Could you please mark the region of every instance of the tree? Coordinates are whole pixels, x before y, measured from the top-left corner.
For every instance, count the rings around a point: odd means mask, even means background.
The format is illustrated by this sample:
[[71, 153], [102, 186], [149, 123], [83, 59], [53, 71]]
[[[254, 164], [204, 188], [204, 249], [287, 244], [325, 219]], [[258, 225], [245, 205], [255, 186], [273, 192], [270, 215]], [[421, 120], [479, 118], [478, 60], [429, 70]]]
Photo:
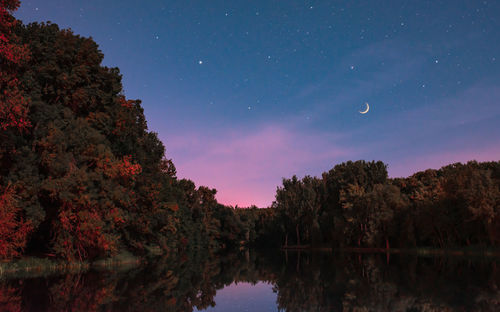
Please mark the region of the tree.
[[360, 205], [360, 201], [366, 193], [371, 192], [375, 184], [385, 184], [387, 181], [387, 165], [380, 161], [375, 162], [355, 161], [357, 162], [348, 161], [348, 162], [337, 165], [327, 173], [323, 173], [323, 179], [325, 186], [325, 193], [322, 210], [322, 218], [321, 223], [323, 228], [328, 229], [329, 233], [324, 234], [325, 237], [329, 237], [333, 245], [340, 246], [351, 245], [355, 244], [360, 245], [362, 240], [364, 224], [366, 224], [366, 219], [364, 209]]
[[[4, 171], [11, 167], [16, 153], [16, 135], [26, 131], [31, 125], [28, 118], [28, 104], [18, 77], [20, 66], [29, 60], [29, 52], [25, 45], [20, 44], [14, 30], [18, 21], [10, 14], [19, 7], [19, 0], [0, 0], [0, 7], [0, 125], [0, 166]], [[0, 177], [0, 258], [9, 258], [17, 256], [25, 247], [28, 234], [31, 229], [30, 223], [25, 221], [22, 210], [18, 205], [14, 188], [8, 184], [2, 188], [2, 175]]]
[[0, 0], [0, 63], [1, 67], [0, 72], [0, 103], [0, 128], [2, 132], [11, 128], [21, 131], [26, 130], [30, 125], [28, 117], [28, 102], [25, 98], [18, 76], [19, 67], [29, 59], [29, 52], [26, 46], [19, 43], [17, 37], [13, 31], [17, 24], [17, 20], [10, 14], [19, 7], [19, 0]]
[[16, 201], [14, 189], [9, 185], [6, 189], [0, 189], [0, 259], [10, 259], [19, 256], [22, 252], [26, 245], [27, 240], [32, 228], [29, 221], [26, 221]]
[[[302, 184], [295, 175], [290, 179], [283, 179], [283, 186], [278, 188], [276, 194], [276, 198], [274, 206], [278, 213], [288, 220], [291, 226], [295, 229], [296, 241], [297, 245], [301, 244], [300, 235], [300, 228], [302, 216], [304, 215], [303, 205], [300, 204], [300, 199]], [[285, 246], [288, 246], [288, 226], [285, 230], [286, 235], [285, 240]], [[289, 223], [285, 221], [285, 225]]]
[[398, 187], [393, 185], [388, 185], [376, 184], [371, 192], [367, 194], [363, 202], [367, 211], [366, 216], [367, 224], [360, 224], [365, 234], [364, 239], [368, 246], [379, 247], [381, 242], [383, 241], [386, 249], [390, 249], [389, 238], [394, 237], [396, 225], [395, 218], [400, 214], [402, 209], [407, 206], [407, 203], [402, 196]]
[[445, 191], [452, 204], [460, 210], [456, 211], [462, 216], [462, 227], [466, 229], [466, 233], [462, 233], [458, 239], [465, 241], [469, 244], [471, 239], [477, 239], [477, 243], [484, 244], [486, 239], [493, 246], [499, 239], [496, 235], [498, 223], [500, 196], [500, 191], [498, 185], [492, 178], [492, 171], [482, 169], [477, 162], [470, 162], [467, 164], [444, 168], [447, 172], [445, 186]]

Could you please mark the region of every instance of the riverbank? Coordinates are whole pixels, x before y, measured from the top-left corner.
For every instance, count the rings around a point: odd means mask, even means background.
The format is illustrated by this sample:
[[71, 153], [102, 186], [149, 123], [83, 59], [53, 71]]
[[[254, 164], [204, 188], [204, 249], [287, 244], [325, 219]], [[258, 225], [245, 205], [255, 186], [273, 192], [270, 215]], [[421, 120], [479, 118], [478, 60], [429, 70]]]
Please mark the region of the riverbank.
[[[113, 257], [97, 260], [90, 262], [86, 261], [80, 262], [70, 262], [47, 258], [28, 257], [19, 259], [9, 262], [0, 262], [0, 279], [11, 278], [20, 278], [39, 277], [63, 273], [84, 273], [92, 269], [97, 270], [125, 270], [145, 264], [148, 259], [135, 256], [127, 252], [123, 252]], [[300, 246], [289, 246], [286, 248], [282, 247], [280, 251], [291, 252], [317, 252], [340, 253], [379, 254], [402, 254], [419, 256], [470, 257], [479, 257], [500, 258], [500, 250], [485, 249], [477, 248], [447, 249], [420, 248], [404, 249], [394, 248], [390, 249], [378, 248], [342, 248], [320, 247], [312, 247], [309, 245], [302, 245]]]
[[411, 254], [419, 256], [477, 256], [500, 257], [500, 250], [481, 248], [477, 247], [449, 249], [425, 248], [392, 248], [388, 249], [382, 248], [363, 248], [351, 247], [343, 248], [321, 247], [314, 247], [307, 245], [293, 246], [281, 247], [281, 251], [318, 251], [337, 252], [360, 253], [366, 253], [370, 254], [375, 253], [404, 254]]
[[91, 269], [128, 268], [137, 266], [144, 262], [143, 258], [137, 257], [127, 252], [123, 252], [113, 257], [95, 260], [91, 262], [87, 261], [79, 261], [69, 262], [62, 260], [58, 260], [47, 258], [27, 257], [8, 262], [0, 262], [0, 279], [4, 278], [13, 277], [19, 278], [44, 276], [56, 273], [80, 273], [85, 272]]

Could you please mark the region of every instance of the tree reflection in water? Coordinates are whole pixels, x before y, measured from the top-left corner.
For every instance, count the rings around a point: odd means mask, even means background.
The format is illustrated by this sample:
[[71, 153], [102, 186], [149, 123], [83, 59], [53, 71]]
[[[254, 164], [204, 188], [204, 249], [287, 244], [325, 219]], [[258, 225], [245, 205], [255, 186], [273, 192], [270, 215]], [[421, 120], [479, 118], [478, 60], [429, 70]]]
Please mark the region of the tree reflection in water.
[[498, 269], [498, 259], [480, 259], [421, 257], [406, 255], [392, 255], [388, 264], [385, 255], [344, 254], [292, 252], [284, 253], [263, 253], [251, 252], [246, 254], [231, 254], [216, 257], [199, 254], [181, 259], [159, 258], [140, 268], [117, 271], [91, 271], [87, 273], [22, 279], [6, 278], [0, 281], [0, 311], [185, 311], [202, 310], [216, 305], [215, 298], [217, 291], [235, 282], [255, 283], [263, 281], [272, 285], [277, 297], [275, 307], [283, 311], [500, 311], [500, 273]]

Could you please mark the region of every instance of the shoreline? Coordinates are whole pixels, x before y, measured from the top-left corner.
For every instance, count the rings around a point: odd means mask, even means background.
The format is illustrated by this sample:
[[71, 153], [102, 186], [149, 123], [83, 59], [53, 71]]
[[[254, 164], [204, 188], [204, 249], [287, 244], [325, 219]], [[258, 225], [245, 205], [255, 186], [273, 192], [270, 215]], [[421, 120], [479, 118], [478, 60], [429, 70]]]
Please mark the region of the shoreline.
[[[40, 277], [60, 273], [83, 273], [93, 270], [120, 269], [127, 269], [134, 268], [146, 263], [146, 258], [139, 257], [126, 253], [117, 255], [111, 258], [100, 259], [90, 262], [86, 261], [80, 262], [69, 262], [62, 260], [56, 260], [47, 258], [27, 257], [7, 262], [0, 262], [0, 279], [11, 278], [27, 278]], [[341, 253], [368, 254], [396, 254], [411, 255], [419, 257], [431, 256], [474, 257], [500, 258], [500, 250], [482, 249], [478, 248], [446, 249], [420, 248], [413, 248], [409, 249], [395, 248], [388, 249], [382, 248], [367, 248], [351, 247], [343, 248], [321, 247], [312, 247], [308, 245], [296, 246], [280, 247], [278, 250], [286, 252], [318, 252]]]
[[120, 254], [113, 257], [104, 259], [99, 259], [91, 262], [85, 261], [75, 261], [71, 262], [62, 260], [58, 260], [46, 258], [30, 257], [26, 257], [5, 262], [0, 262], [0, 279], [12, 277], [16, 278], [31, 277], [36, 277], [48, 275], [56, 273], [83, 273], [93, 269], [99, 270], [99, 269], [124, 268], [131, 268], [136, 267], [144, 263], [146, 259], [127, 254]]
[[477, 256], [500, 257], [500, 250], [487, 249], [481, 248], [464, 248], [448, 249], [426, 248], [425, 247], [419, 248], [392, 248], [388, 249], [384, 248], [375, 248], [353, 247], [336, 248], [328, 247], [312, 247], [308, 245], [298, 246], [295, 245], [286, 247], [282, 246], [279, 250], [284, 251], [304, 251], [339, 252], [356, 253], [377, 254], [381, 253], [396, 254], [407, 254], [419, 256], [435, 255], [438, 256]]

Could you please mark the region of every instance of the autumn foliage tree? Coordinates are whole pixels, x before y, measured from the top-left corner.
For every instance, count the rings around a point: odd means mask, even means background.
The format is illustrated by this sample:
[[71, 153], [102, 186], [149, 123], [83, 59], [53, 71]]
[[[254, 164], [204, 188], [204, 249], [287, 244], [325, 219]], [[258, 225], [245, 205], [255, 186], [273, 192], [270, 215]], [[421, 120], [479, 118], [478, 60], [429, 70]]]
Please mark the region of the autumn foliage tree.
[[18, 206], [13, 188], [8, 186], [6, 189], [0, 189], [0, 259], [8, 259], [19, 256], [22, 252], [25, 246], [31, 227], [30, 222], [25, 220], [22, 210]]
[[[28, 119], [28, 103], [19, 80], [20, 67], [29, 60], [29, 53], [27, 47], [19, 42], [19, 38], [13, 33], [18, 21], [10, 14], [19, 7], [19, 0], [0, 0], [0, 142], [0, 166], [4, 170], [10, 166], [11, 160], [16, 155], [16, 135], [26, 131], [31, 125]], [[30, 227], [28, 222], [24, 222], [23, 211], [18, 205], [14, 188], [5, 182], [0, 174], [0, 258], [9, 258], [17, 256], [24, 249]]]
[[18, 21], [10, 14], [19, 7], [19, 0], [0, 0], [0, 66], [0, 129], [4, 131], [10, 128], [18, 130], [24, 130], [30, 126], [27, 114], [28, 112], [28, 102], [23, 93], [18, 76], [18, 67], [29, 59], [29, 51], [26, 46], [19, 43], [19, 38], [15, 35], [13, 31]]

